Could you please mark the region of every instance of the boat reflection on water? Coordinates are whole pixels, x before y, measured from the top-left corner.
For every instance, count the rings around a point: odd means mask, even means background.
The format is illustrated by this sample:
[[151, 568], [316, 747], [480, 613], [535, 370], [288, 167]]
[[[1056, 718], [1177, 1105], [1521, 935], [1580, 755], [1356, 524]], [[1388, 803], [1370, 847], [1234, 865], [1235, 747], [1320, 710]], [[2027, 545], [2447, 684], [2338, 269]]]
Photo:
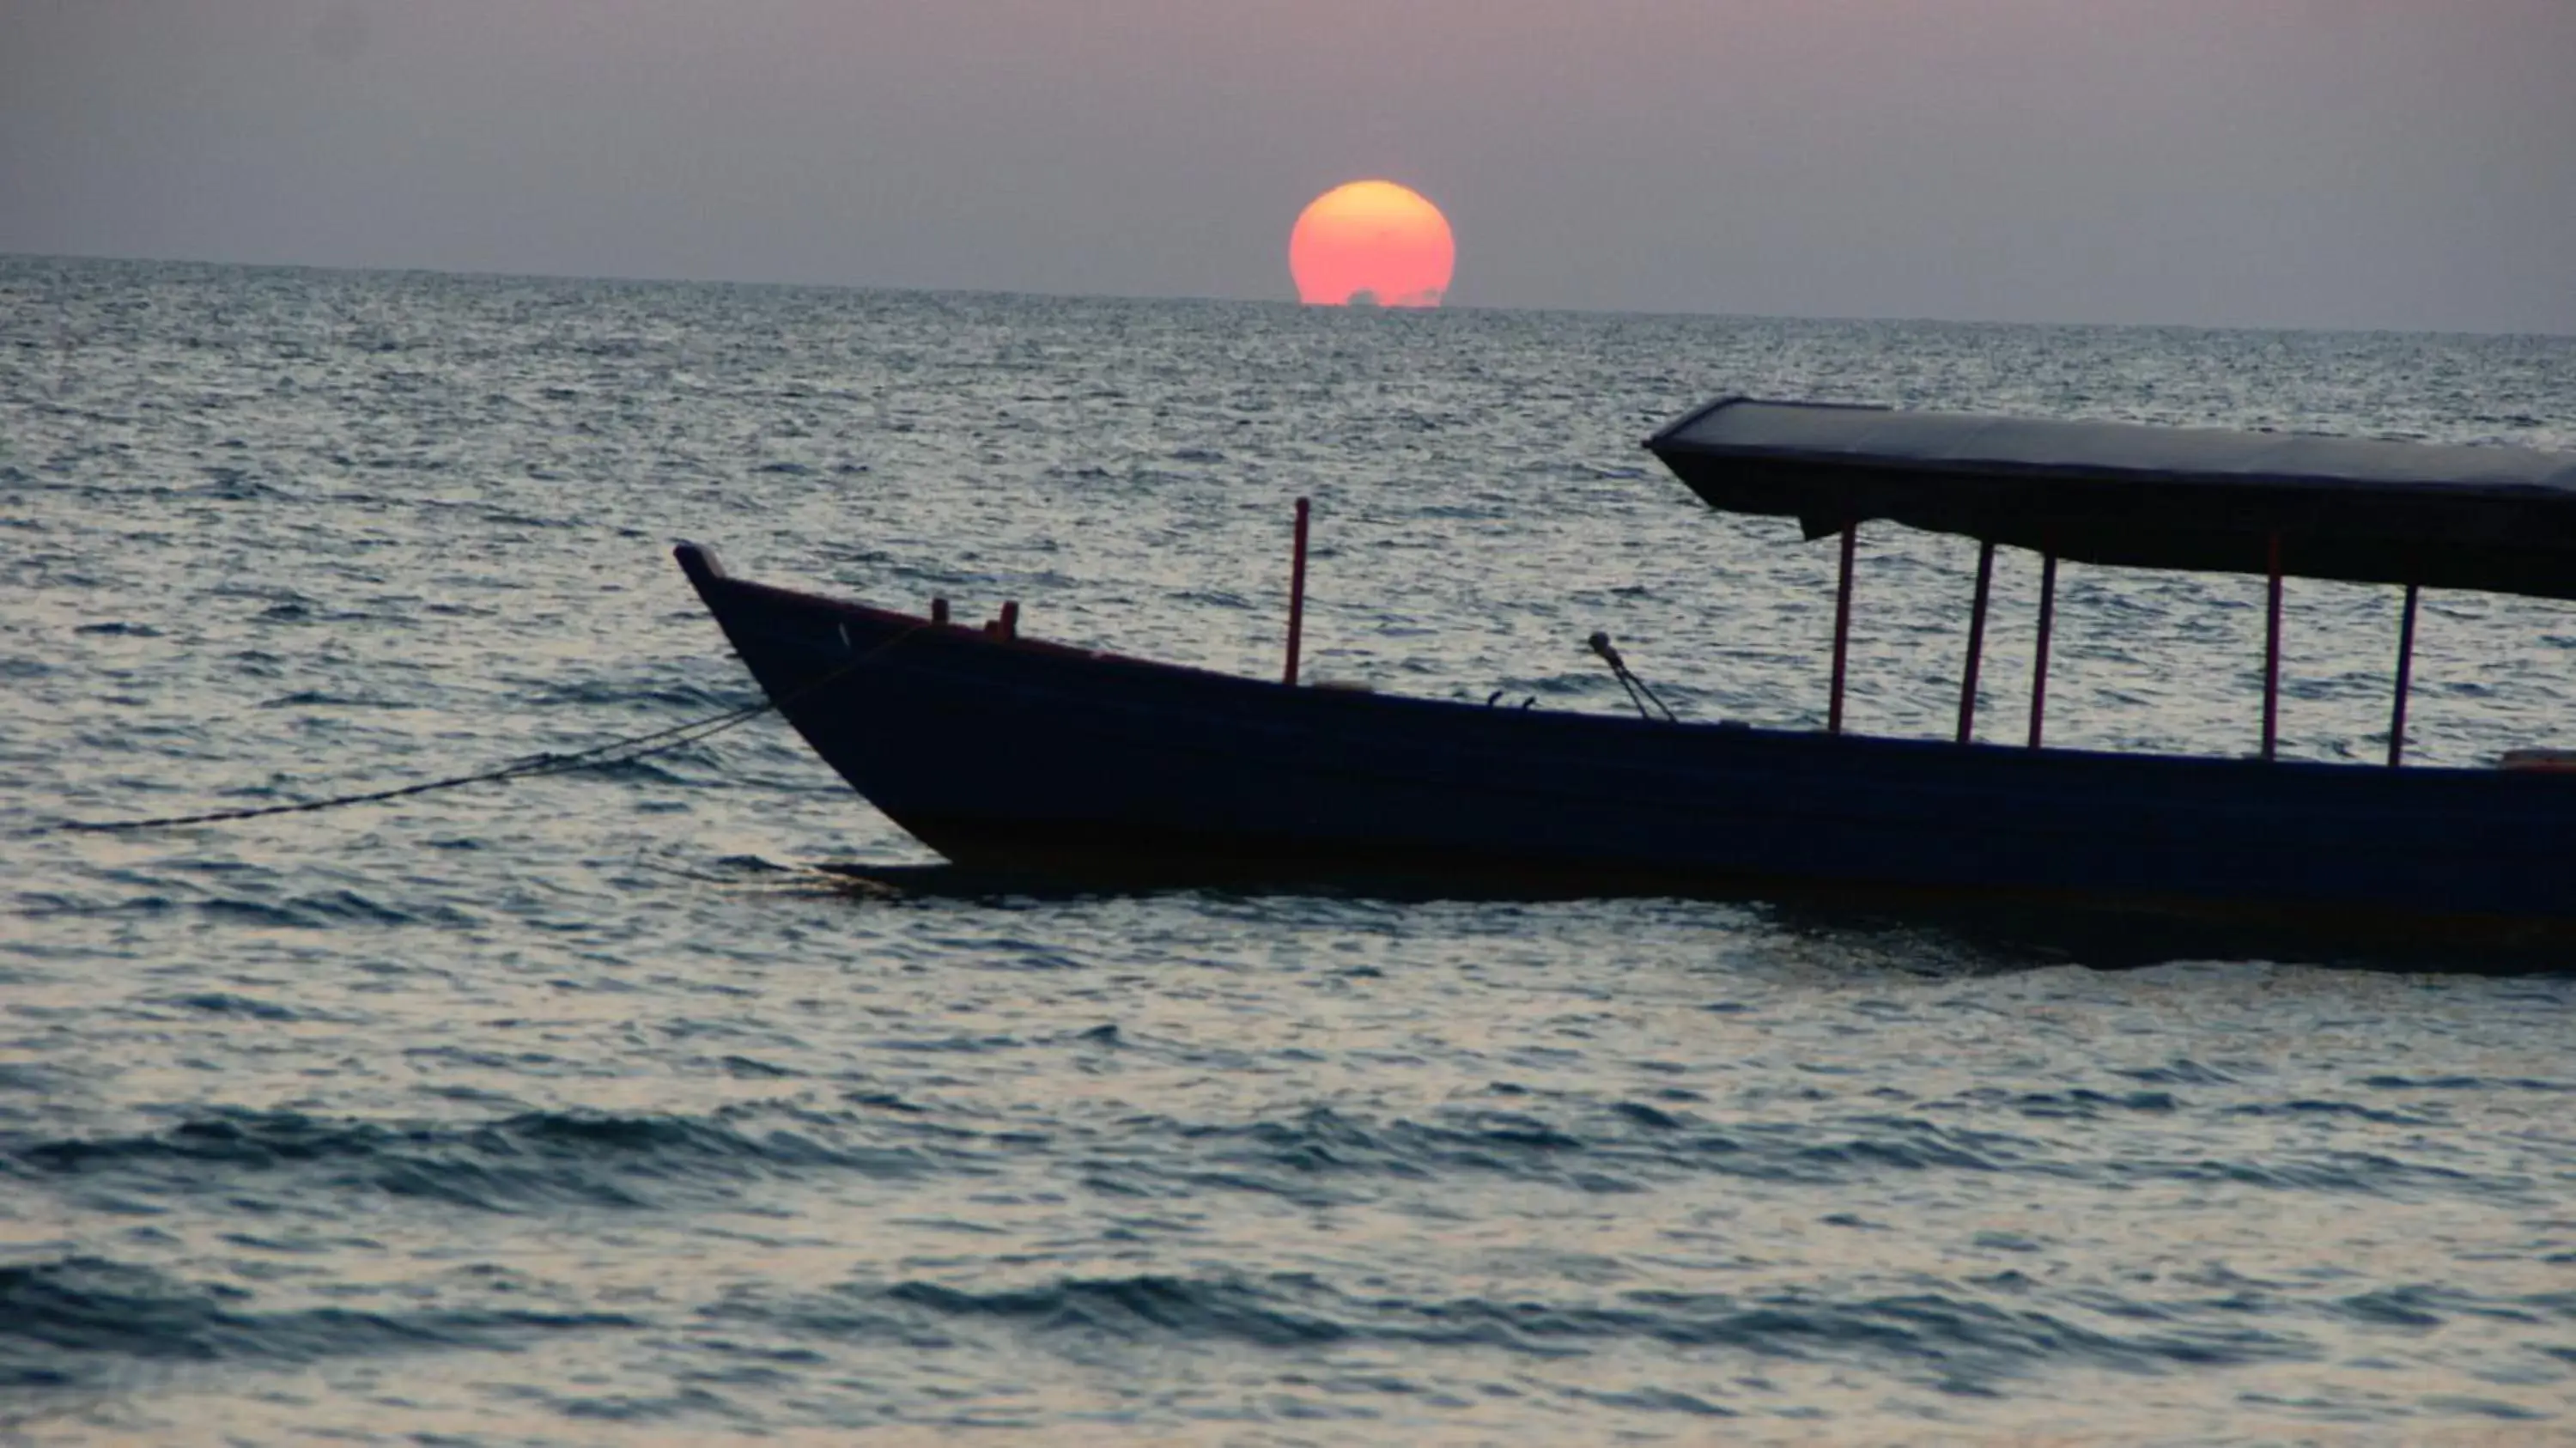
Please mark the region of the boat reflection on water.
[[[1758, 921], [1769, 933], [1811, 940], [1841, 955], [1915, 975], [1948, 978], [2065, 966], [2121, 971], [2189, 961], [2244, 961], [2382, 971], [2502, 975], [2562, 973], [2576, 966], [2564, 941], [2546, 936], [2522, 939], [2403, 932], [2375, 937], [2283, 921], [2108, 909], [2013, 898], [1977, 899], [1950, 893], [1869, 888], [1772, 887], [1761, 891], [1702, 888], [1683, 895], [1657, 891], [1485, 889], [1398, 878], [1335, 881], [1235, 879], [1221, 883], [1181, 884], [1162, 876], [1010, 871], [944, 863], [831, 862], [811, 867], [811, 875], [861, 903], [971, 904], [999, 908], [1185, 894], [1277, 903], [1290, 912], [1299, 901], [1554, 906], [1601, 900], [1667, 900], [1689, 907], [1709, 906]], [[1667, 923], [1687, 929], [1691, 918], [1676, 914]]]

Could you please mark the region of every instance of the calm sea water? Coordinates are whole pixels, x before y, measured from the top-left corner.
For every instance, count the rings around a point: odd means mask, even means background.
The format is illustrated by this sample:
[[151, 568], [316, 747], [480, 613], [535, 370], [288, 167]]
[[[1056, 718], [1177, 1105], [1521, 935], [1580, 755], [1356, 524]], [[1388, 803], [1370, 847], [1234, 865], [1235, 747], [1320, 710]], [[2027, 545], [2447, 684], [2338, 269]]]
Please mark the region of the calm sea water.
[[[332, 813], [136, 835], [66, 835], [60, 822], [239, 807], [410, 783], [682, 722], [756, 697], [666, 557], [677, 536], [716, 543], [740, 574], [980, 617], [1017, 598], [1029, 633], [1252, 672], [1277, 667], [1290, 499], [1317, 500], [1310, 670], [1414, 694], [1624, 708], [1581, 644], [1599, 626], [1690, 716], [1818, 722], [1832, 559], [1784, 524], [1710, 516], [1635, 446], [1655, 424], [1721, 391], [2576, 447], [2576, 342], [1438, 312], [313, 273], [16, 259], [0, 268], [0, 1440], [643, 1444], [957, 1431], [1044, 1442], [2529, 1442], [2576, 1435], [2576, 983], [2231, 958], [2108, 971], [2081, 947], [1988, 946], [1929, 927], [1702, 901], [1471, 903], [1198, 893], [997, 898], [847, 888], [813, 866], [930, 860], [768, 721], [650, 763]], [[2052, 735], [2068, 742], [2241, 753], [2257, 729], [2261, 583], [2069, 568], [2063, 584]], [[2415, 753], [2442, 763], [2568, 738], [2576, 609], [2434, 594], [2423, 627]], [[1864, 535], [1852, 715], [1863, 730], [1946, 732], [1973, 560], [1950, 540]], [[2375, 758], [2395, 628], [2389, 591], [2293, 583], [2285, 729], [2294, 754]], [[1985, 718], [1996, 738], [2018, 731], [2035, 566], [2006, 557]]]

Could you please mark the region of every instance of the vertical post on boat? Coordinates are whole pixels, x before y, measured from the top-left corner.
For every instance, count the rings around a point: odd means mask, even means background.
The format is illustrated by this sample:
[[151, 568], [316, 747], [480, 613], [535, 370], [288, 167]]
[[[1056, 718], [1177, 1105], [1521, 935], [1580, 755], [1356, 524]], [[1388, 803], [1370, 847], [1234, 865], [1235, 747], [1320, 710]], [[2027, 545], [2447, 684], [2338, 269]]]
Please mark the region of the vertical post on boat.
[[2266, 658], [2262, 726], [2261, 756], [2267, 763], [2275, 759], [2277, 739], [2278, 692], [2283, 584], [2280, 537], [2277, 532], [2267, 536], [2267, 566], [2268, 570]]
[[2404, 746], [2408, 701], [2411, 685], [2411, 659], [2415, 638], [2420, 590], [2419, 585], [2411, 582], [2406, 586], [2404, 599], [2387, 762], [2390, 768], [2400, 767]]
[[1995, 545], [1990, 539], [1981, 543], [1957, 727], [1957, 742], [1964, 745], [1972, 741], [1983, 640], [1988, 610]]
[[1292, 687], [1298, 682], [1309, 531], [1310, 500], [1300, 496], [1296, 501], [1292, 553], [1292, 577], [1285, 665], [1283, 682]]
[[2044, 548], [2041, 593], [2036, 635], [2028, 739], [2028, 748], [2039, 749], [2042, 743], [2048, 666], [2053, 620], [2057, 559], [2052, 547]]
[[1847, 522], [1841, 534], [1840, 556], [1827, 733], [1835, 734], [1842, 732], [1848, 651], [1848, 641], [1857, 527], [1856, 522]]

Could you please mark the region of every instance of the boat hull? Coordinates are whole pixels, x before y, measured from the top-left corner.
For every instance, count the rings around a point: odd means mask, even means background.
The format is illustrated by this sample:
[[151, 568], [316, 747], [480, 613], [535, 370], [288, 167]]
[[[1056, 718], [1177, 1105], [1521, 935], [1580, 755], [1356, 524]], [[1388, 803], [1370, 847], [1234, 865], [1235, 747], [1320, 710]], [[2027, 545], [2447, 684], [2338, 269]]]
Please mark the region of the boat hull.
[[2191, 758], [1911, 741], [1512, 709], [1282, 685], [1019, 640], [731, 578], [703, 549], [682, 545], [681, 563], [751, 673], [820, 756], [895, 822], [959, 865], [1078, 879], [1323, 882], [1558, 893], [1858, 891], [1908, 897], [2026, 900], [2130, 911], [2550, 940], [2576, 931], [2576, 775]]

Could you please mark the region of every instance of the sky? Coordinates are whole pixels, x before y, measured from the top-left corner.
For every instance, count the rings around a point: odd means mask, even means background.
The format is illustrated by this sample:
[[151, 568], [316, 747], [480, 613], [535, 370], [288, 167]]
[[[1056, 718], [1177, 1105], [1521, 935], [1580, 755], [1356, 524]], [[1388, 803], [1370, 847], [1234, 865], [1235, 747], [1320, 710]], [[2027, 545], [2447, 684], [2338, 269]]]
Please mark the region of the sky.
[[0, 252], [1090, 294], [1293, 299], [1285, 242], [1300, 208], [1335, 183], [1385, 175], [1438, 202], [1458, 235], [1451, 305], [1818, 316], [2576, 333], [2576, 0], [896, 0], [0, 0]]

